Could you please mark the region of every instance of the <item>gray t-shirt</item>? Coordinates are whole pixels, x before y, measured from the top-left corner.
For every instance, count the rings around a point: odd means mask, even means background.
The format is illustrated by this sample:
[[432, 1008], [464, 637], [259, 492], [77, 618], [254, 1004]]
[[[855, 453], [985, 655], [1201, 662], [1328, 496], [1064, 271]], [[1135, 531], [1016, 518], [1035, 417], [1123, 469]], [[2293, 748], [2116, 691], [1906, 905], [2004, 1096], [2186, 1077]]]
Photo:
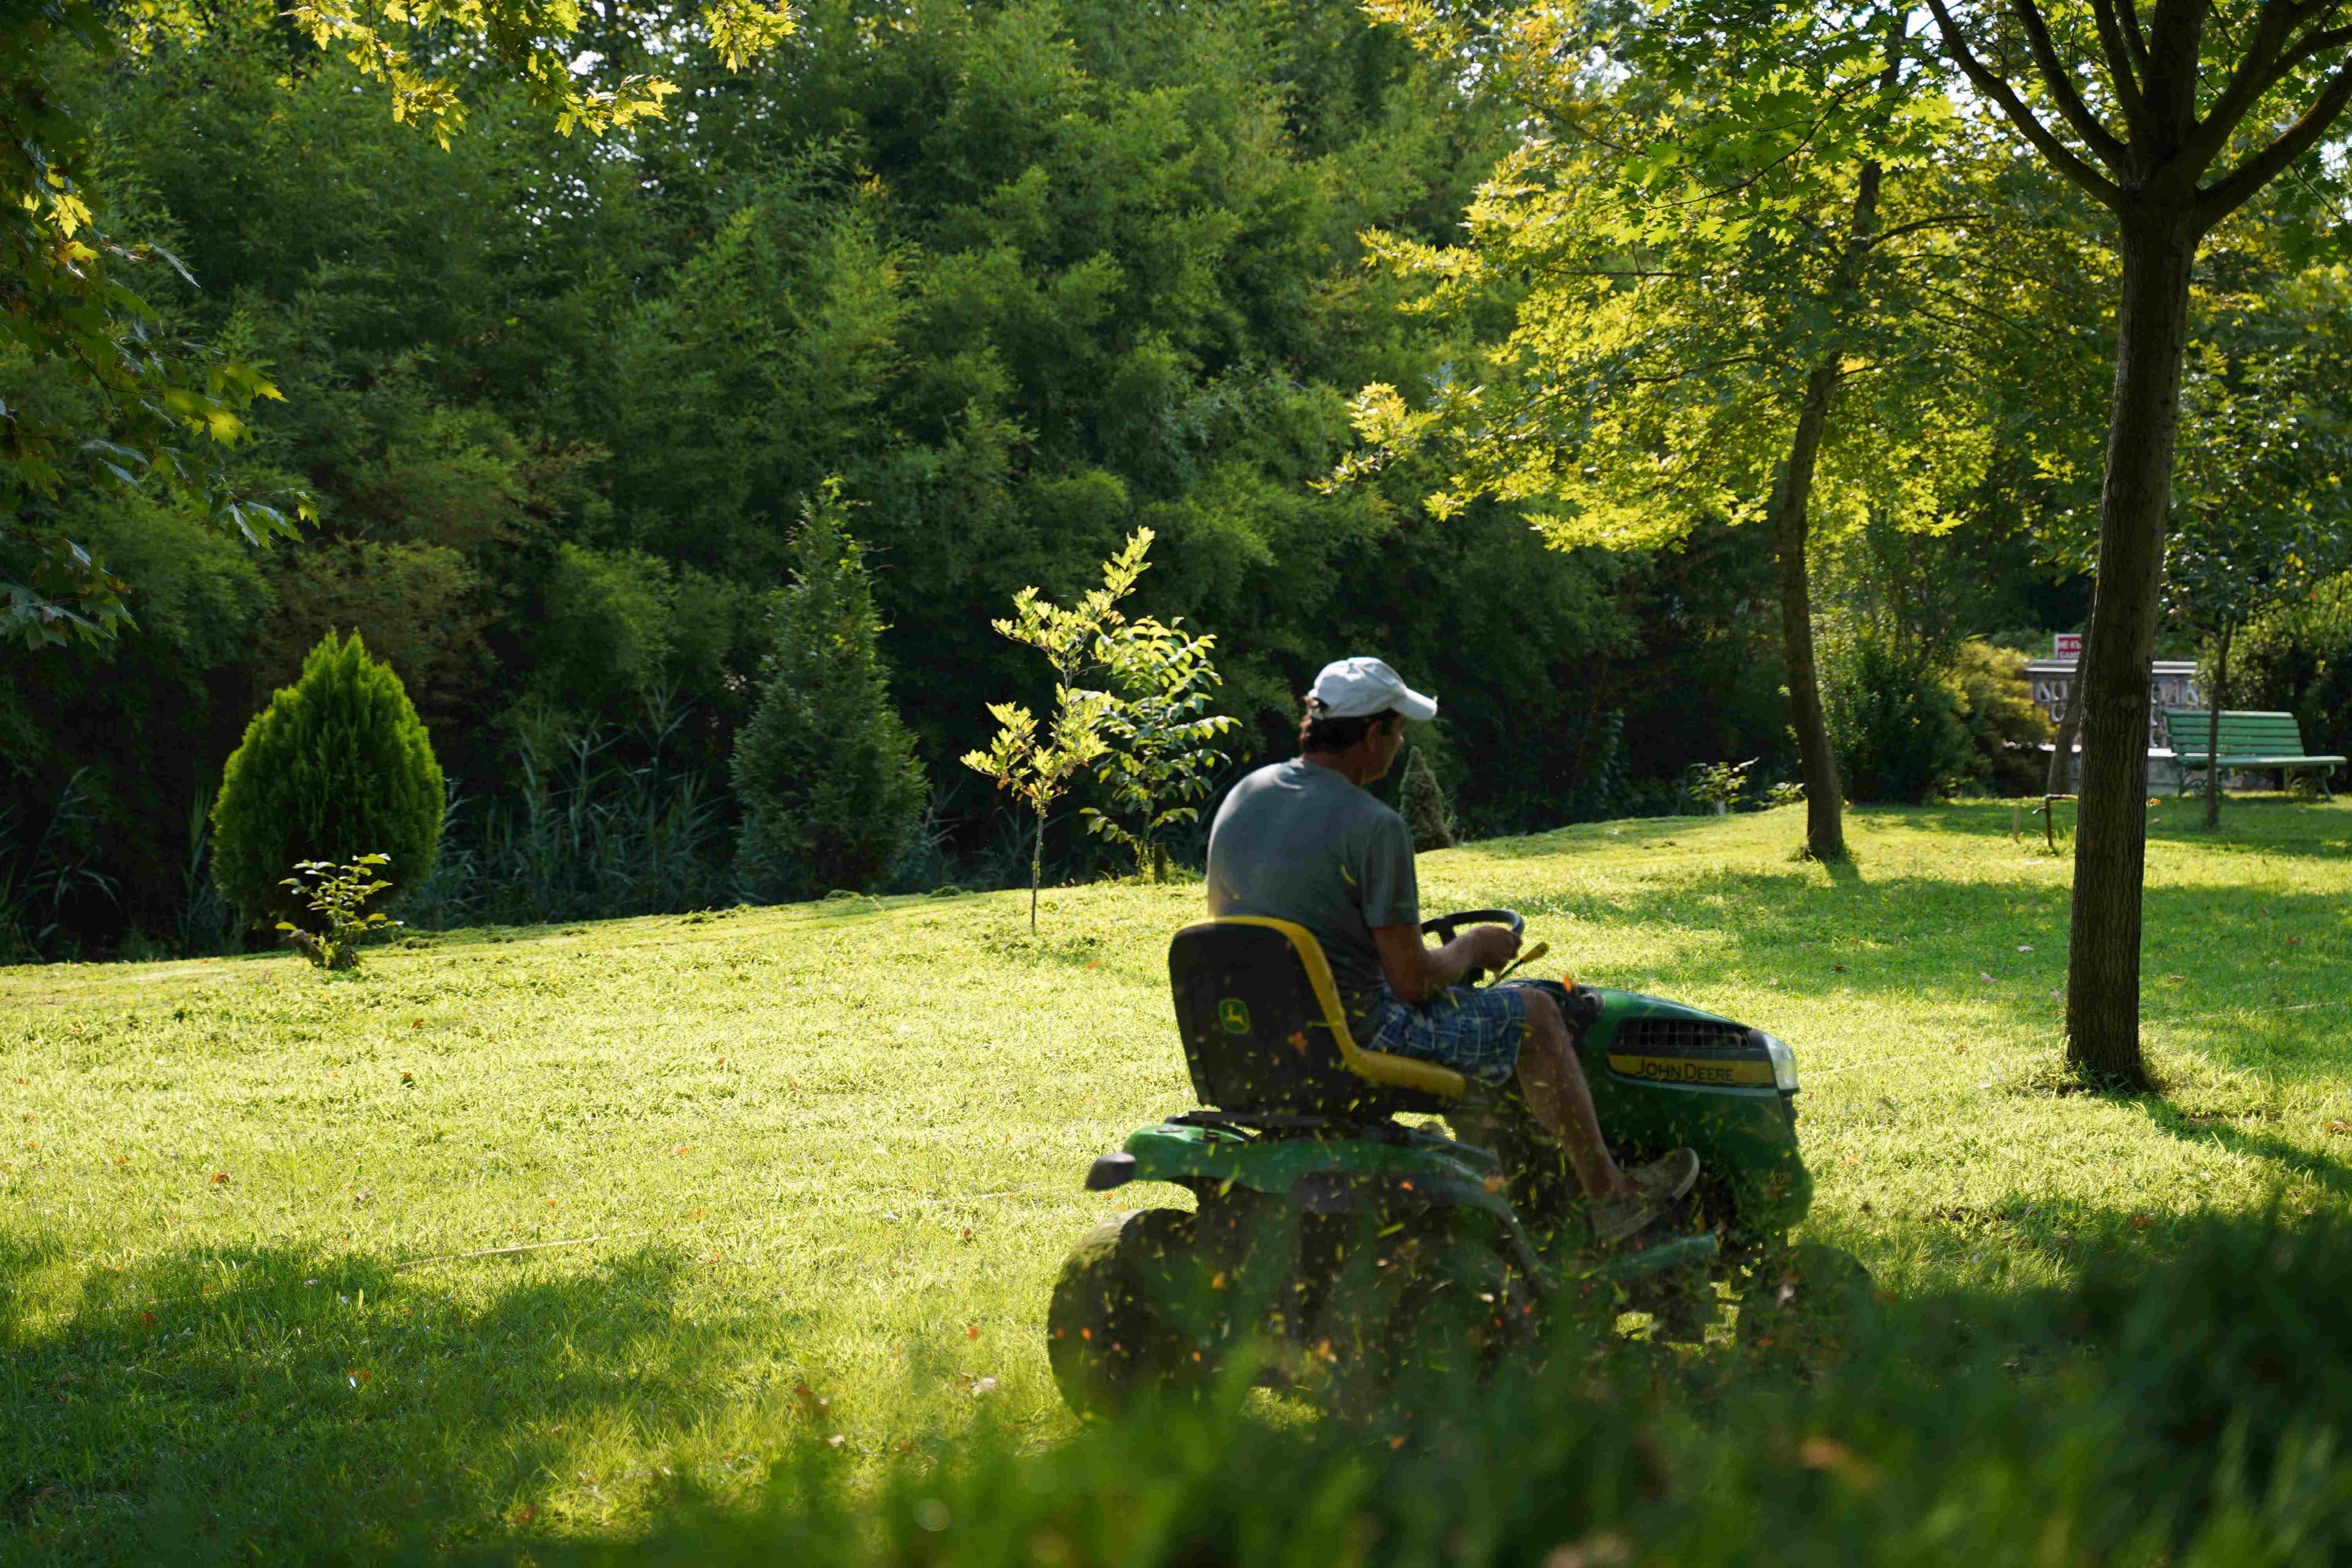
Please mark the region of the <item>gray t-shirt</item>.
[[1417, 881], [1410, 831], [1400, 815], [1331, 769], [1295, 760], [1257, 769], [1234, 787], [1215, 815], [1208, 847], [1207, 902], [1211, 916], [1252, 915], [1286, 920], [1313, 931], [1322, 947], [1352, 1023], [1361, 1019], [1386, 985], [1371, 929], [1419, 922]]

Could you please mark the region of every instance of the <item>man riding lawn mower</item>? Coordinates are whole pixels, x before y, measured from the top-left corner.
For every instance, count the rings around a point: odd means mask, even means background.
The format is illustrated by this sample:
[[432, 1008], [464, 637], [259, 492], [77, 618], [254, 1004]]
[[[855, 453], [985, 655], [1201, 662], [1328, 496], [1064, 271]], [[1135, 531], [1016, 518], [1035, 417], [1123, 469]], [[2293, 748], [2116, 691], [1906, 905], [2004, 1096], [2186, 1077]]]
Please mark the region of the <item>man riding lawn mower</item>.
[[[1138, 1131], [1087, 1174], [1093, 1191], [1154, 1180], [1189, 1188], [1196, 1209], [1147, 1208], [1106, 1219], [1066, 1260], [1049, 1308], [1049, 1356], [1065, 1397], [1080, 1411], [1106, 1411], [1137, 1391], [1194, 1386], [1244, 1352], [1263, 1380], [1375, 1392], [1402, 1360], [1427, 1361], [1465, 1344], [1482, 1363], [1511, 1345], [1537, 1343], [1553, 1316], [1583, 1310], [1607, 1328], [1623, 1310], [1649, 1311], [1660, 1334], [1696, 1339], [1716, 1312], [1720, 1284], [1739, 1300], [1739, 1337], [1760, 1345], [1787, 1341], [1818, 1307], [1849, 1309], [1868, 1301], [1867, 1275], [1845, 1254], [1786, 1244], [1811, 1194], [1796, 1143], [1794, 1056], [1771, 1035], [1658, 998], [1570, 984], [1503, 979], [1546, 950], [1521, 951], [1523, 921], [1510, 910], [1478, 910], [1422, 921], [1410, 837], [1402, 819], [1367, 792], [1401, 750], [1402, 724], [1437, 710], [1379, 659], [1348, 658], [1325, 668], [1309, 695], [1298, 760], [1262, 768], [1234, 786], [1212, 826], [1207, 881], [1211, 919], [1177, 931], [1169, 954], [1177, 1017], [1201, 1109]], [[1413, 1111], [1443, 1116], [1459, 1139], [1396, 1120]]]

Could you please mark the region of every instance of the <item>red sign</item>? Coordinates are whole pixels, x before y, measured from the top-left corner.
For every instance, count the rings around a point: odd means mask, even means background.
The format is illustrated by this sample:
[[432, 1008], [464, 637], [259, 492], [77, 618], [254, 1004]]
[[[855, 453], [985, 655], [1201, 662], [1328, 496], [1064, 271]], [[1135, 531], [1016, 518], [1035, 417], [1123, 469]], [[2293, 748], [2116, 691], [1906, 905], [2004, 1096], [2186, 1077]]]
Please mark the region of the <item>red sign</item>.
[[2053, 639], [2053, 658], [2079, 658], [2082, 650], [2083, 637], [2081, 633], [2056, 633]]

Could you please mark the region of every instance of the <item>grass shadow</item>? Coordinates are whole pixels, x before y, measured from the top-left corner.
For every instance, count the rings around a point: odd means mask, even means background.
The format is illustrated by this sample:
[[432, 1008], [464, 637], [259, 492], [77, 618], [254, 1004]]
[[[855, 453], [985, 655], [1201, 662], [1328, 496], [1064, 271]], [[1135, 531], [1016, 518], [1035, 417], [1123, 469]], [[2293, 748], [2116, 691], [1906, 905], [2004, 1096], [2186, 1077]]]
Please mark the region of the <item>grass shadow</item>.
[[2187, 1112], [2158, 1100], [2146, 1104], [2150, 1122], [2166, 1134], [2187, 1142], [2209, 1142], [2232, 1154], [2262, 1160], [2285, 1172], [2306, 1177], [2342, 1199], [2352, 1199], [2352, 1164], [2273, 1134], [2251, 1131], [2217, 1114]]
[[[405, 1548], [430, 1551], [501, 1537], [532, 1519], [527, 1499], [597, 1431], [621, 1426], [643, 1436], [683, 1430], [723, 1394], [732, 1360], [726, 1333], [680, 1320], [669, 1306], [686, 1261], [669, 1248], [642, 1248], [562, 1279], [533, 1275], [480, 1291], [362, 1258], [289, 1250], [187, 1247], [124, 1270], [90, 1273], [76, 1302], [45, 1324], [18, 1318], [0, 1384], [0, 1562], [370, 1558]], [[0, 1243], [0, 1292], [47, 1252], [35, 1238]]]

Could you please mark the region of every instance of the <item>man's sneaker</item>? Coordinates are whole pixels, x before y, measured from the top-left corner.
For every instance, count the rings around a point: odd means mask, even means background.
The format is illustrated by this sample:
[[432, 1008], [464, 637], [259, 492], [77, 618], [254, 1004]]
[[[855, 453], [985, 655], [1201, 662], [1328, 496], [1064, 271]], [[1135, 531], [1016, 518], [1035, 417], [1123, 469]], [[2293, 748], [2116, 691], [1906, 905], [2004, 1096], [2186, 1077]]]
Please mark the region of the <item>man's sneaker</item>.
[[1597, 1239], [1604, 1246], [1613, 1246], [1634, 1236], [1666, 1215], [1670, 1205], [1690, 1191], [1699, 1173], [1699, 1162], [1694, 1151], [1684, 1147], [1655, 1162], [1625, 1173], [1639, 1191], [1635, 1196], [1610, 1204], [1595, 1205], [1589, 1210]]
[[1627, 1172], [1628, 1178], [1662, 1200], [1672, 1201], [1686, 1195], [1694, 1185], [1700, 1172], [1700, 1162], [1694, 1150], [1684, 1146], [1656, 1161]]

